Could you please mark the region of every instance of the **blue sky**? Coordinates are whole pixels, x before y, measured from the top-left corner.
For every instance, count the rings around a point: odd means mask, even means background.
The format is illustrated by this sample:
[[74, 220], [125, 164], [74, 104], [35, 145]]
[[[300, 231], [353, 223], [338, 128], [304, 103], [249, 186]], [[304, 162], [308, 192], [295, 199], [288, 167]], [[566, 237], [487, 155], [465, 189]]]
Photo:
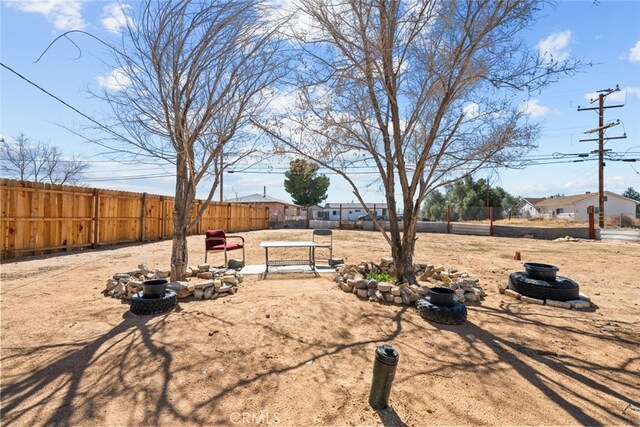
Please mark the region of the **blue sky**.
[[[594, 65], [586, 67], [574, 76], [556, 83], [530, 101], [527, 110], [533, 119], [542, 123], [542, 134], [537, 143], [540, 147], [529, 156], [549, 156], [555, 153], [587, 153], [597, 148], [597, 143], [577, 142], [596, 135], [585, 135], [583, 131], [597, 127], [598, 117], [595, 112], [577, 112], [577, 106], [592, 107], [588, 100], [596, 90], [619, 86], [621, 90], [608, 98], [606, 104], [625, 104], [624, 108], [607, 109], [605, 113], [605, 122], [620, 120], [620, 125], [608, 130], [607, 136], [616, 136], [626, 132], [628, 139], [609, 141], [605, 146], [622, 157], [640, 159], [640, 7], [640, 1], [589, 1], [565, 1], [544, 10], [538, 22], [524, 35], [531, 47], [553, 52], [556, 58], [568, 54]], [[88, 115], [100, 121], [107, 107], [93, 98], [87, 91], [114, 83], [109, 50], [96, 41], [81, 34], [71, 36], [81, 52], [69, 41], [61, 39], [36, 63], [37, 59], [55, 37], [70, 29], [81, 29], [105, 40], [117, 40], [118, 23], [123, 21], [116, 3], [69, 0], [0, 0], [1, 62]], [[95, 187], [172, 195], [174, 183], [171, 168], [148, 165], [120, 165], [107, 161], [98, 148], [67, 129], [81, 130], [89, 124], [84, 118], [3, 68], [0, 72], [0, 136], [10, 138], [22, 132], [34, 140], [46, 140], [61, 148], [66, 155], [80, 155], [91, 164], [85, 184]], [[521, 170], [501, 170], [489, 177], [493, 184], [501, 186], [514, 195], [536, 197], [559, 193], [568, 195], [597, 190], [598, 174], [596, 161], [531, 166]], [[262, 192], [265, 185], [270, 196], [290, 202], [290, 198], [283, 188], [284, 172], [288, 164], [273, 164], [270, 173], [263, 167], [255, 173], [245, 172], [225, 175], [224, 199]], [[636, 162], [607, 161], [605, 171], [605, 189], [620, 193], [630, 186], [640, 191], [640, 160]], [[329, 202], [349, 202], [354, 198], [349, 187], [334, 175], [330, 175]], [[374, 185], [364, 196], [373, 203], [385, 199]], [[163, 175], [139, 180], [136, 175]]]

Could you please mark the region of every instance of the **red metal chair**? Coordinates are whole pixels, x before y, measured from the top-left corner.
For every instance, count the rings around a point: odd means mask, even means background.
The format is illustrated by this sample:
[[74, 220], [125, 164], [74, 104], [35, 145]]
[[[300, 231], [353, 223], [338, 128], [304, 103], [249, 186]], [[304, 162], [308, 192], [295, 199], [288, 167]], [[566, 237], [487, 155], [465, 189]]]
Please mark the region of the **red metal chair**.
[[[243, 263], [245, 259], [244, 238], [236, 235], [226, 235], [224, 230], [217, 229], [219, 230], [210, 230], [206, 231], [205, 246], [205, 264], [207, 261], [207, 256], [209, 252], [224, 252], [225, 260], [225, 268], [228, 262], [227, 251], [242, 249], [242, 257]], [[240, 239], [241, 243], [229, 243], [227, 239]]]

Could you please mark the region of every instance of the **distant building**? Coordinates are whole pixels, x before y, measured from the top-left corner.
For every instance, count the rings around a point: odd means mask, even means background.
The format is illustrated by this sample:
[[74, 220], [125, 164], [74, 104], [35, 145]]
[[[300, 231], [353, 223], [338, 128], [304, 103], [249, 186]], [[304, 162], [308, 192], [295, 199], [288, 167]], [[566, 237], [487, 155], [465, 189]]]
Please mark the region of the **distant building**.
[[229, 199], [226, 201], [236, 203], [242, 203], [267, 206], [269, 209], [269, 221], [271, 225], [282, 223], [287, 219], [288, 219], [302, 215], [300, 206], [277, 199], [270, 197], [265, 194], [254, 193], [246, 196]]
[[[360, 203], [327, 203], [322, 209], [318, 210], [312, 209], [313, 219], [320, 220], [336, 220], [355, 221], [360, 217], [367, 214], [367, 212]], [[373, 214], [382, 216], [384, 220], [388, 219], [388, 211], [386, 203], [368, 203], [367, 206]]]
[[[596, 214], [598, 211], [598, 192], [588, 192], [584, 194], [560, 197], [555, 197], [542, 199], [532, 205], [537, 212], [537, 217], [552, 218], [571, 218], [577, 220], [588, 220], [588, 215], [587, 208], [594, 205]], [[613, 216], [626, 215], [635, 217], [636, 207], [640, 202], [634, 200], [605, 190], [605, 202], [604, 204], [605, 216]], [[530, 202], [536, 199], [530, 198], [526, 198]], [[523, 209], [527, 206], [525, 202]]]
[[540, 213], [536, 207], [535, 208], [536, 203], [543, 201], [546, 198], [522, 198], [518, 203], [515, 208], [517, 216], [524, 218], [540, 217]]

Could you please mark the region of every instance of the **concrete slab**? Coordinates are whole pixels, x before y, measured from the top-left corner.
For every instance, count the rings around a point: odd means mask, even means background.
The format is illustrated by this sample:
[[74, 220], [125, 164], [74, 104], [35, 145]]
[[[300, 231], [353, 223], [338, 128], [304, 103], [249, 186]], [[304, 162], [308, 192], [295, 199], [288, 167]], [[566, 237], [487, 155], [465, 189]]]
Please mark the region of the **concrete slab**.
[[[313, 273], [311, 267], [307, 266], [280, 266], [276, 267], [270, 267], [269, 273]], [[243, 275], [262, 275], [265, 271], [265, 264], [260, 264], [256, 265], [247, 265], [238, 272]], [[328, 265], [322, 265], [316, 264], [315, 272], [320, 274], [327, 273], [335, 273], [335, 268]]]

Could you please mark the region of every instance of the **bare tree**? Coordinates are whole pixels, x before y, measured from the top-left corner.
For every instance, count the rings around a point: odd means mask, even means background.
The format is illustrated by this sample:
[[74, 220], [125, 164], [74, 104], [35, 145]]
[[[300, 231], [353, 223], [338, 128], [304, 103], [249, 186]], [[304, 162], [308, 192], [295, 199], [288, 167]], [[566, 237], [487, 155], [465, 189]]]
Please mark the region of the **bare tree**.
[[0, 147], [0, 154], [2, 162], [1, 171], [8, 176], [23, 180], [28, 180], [38, 182], [49, 182], [53, 184], [76, 184], [81, 180], [84, 172], [90, 165], [76, 156], [65, 159], [59, 149], [48, 142], [39, 141], [34, 143], [22, 133], [15, 137], [13, 142], [2, 140]]
[[[128, 21], [122, 44], [115, 52], [116, 67], [111, 87], [99, 96], [109, 102], [117, 125], [125, 130], [102, 144], [124, 155], [132, 155], [142, 162], [145, 157], [175, 165], [176, 178], [171, 275], [172, 280], [184, 280], [188, 260], [187, 233], [198, 221], [207, 207], [204, 203], [198, 212], [193, 212], [197, 186], [207, 180], [212, 180], [207, 202], [211, 199], [219, 183], [221, 169], [254, 152], [256, 135], [246, 130], [249, 120], [258, 116], [266, 104], [263, 98], [286, 71], [286, 63], [280, 59], [276, 24], [267, 21], [266, 8], [254, 1], [176, 1], [168, 2], [147, 0], [141, 6], [138, 14]], [[225, 162], [218, 161], [224, 155]]]
[[[538, 8], [538, 1], [430, 0], [404, 2], [397, 0], [301, 0], [301, 10], [312, 24], [297, 34], [301, 49], [299, 105], [284, 115], [259, 125], [274, 138], [281, 150], [305, 156], [336, 172], [351, 184], [355, 195], [368, 212], [360, 189], [352, 179], [352, 165], [368, 165], [384, 190], [389, 213], [390, 231], [386, 233], [372, 214], [375, 223], [390, 245], [399, 281], [416, 282], [412, 266], [420, 207], [426, 196], [432, 190], [483, 168], [498, 166], [517, 159], [533, 147], [538, 128], [528, 123], [522, 103], [531, 91], [538, 90], [575, 67], [575, 62], [555, 62], [527, 49], [517, 34], [533, 22]], [[402, 226], [397, 221], [398, 207], [402, 207], [404, 216]]]

